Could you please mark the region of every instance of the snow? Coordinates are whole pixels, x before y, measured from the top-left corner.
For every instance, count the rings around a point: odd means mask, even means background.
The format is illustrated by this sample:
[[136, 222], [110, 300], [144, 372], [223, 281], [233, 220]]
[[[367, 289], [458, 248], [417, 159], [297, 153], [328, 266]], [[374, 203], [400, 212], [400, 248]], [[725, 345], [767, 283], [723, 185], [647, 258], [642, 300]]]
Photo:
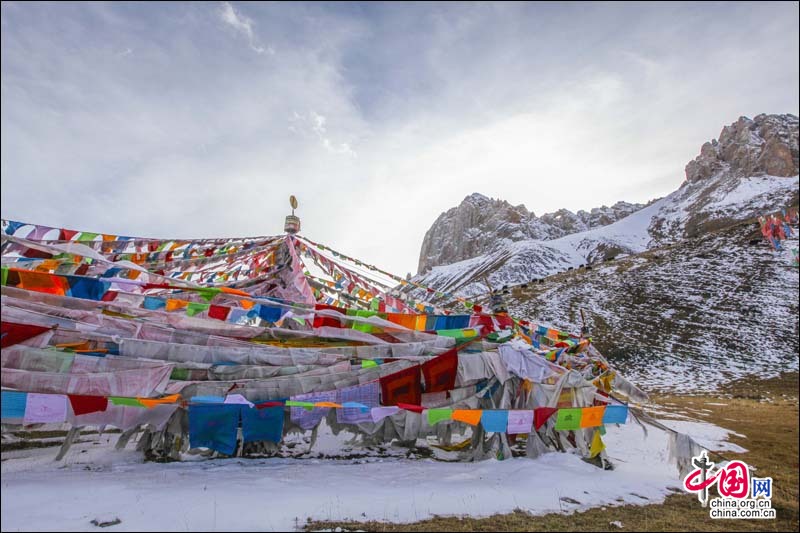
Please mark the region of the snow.
[[[409, 522], [440, 515], [486, 516], [521, 509], [532, 513], [571, 512], [597, 506], [658, 503], [669, 493], [668, 488], [680, 485], [676, 468], [668, 463], [667, 435], [649, 426], [647, 436], [637, 424], [608, 427], [604, 439], [615, 470], [606, 472], [581, 460], [576, 454], [548, 453], [536, 459], [520, 458], [472, 463], [375, 457], [340, 460], [295, 459], [223, 459], [161, 464], [141, 462], [140, 454], [131, 450], [111, 451], [117, 435], [89, 436], [89, 442], [74, 445], [62, 463], [53, 461], [56, 448], [23, 450], [6, 453], [2, 465], [2, 531], [75, 531], [89, 529], [91, 520], [122, 519], [120, 524], [109, 527], [109, 531], [250, 530], [290, 531], [302, 526], [307, 519]], [[718, 450], [730, 450], [729, 431], [705, 422], [664, 421], [668, 424], [690, 429], [693, 438]], [[570, 504], [562, 497], [581, 502]]]

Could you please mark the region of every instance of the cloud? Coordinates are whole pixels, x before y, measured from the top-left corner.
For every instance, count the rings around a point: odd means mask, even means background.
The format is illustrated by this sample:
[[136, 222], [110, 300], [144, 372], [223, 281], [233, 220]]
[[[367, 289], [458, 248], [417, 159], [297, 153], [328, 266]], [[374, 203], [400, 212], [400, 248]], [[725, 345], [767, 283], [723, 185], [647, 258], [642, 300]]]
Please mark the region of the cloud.
[[[19, 3], [9, 10], [3, 2], [2, 52], [1, 180], [2, 217], [91, 231], [159, 237], [214, 237], [281, 233], [289, 194], [298, 196], [305, 235], [399, 275], [415, 269], [423, 236], [436, 217], [474, 191], [525, 206], [539, 215], [562, 208], [586, 209], [622, 200], [643, 202], [674, 190], [684, 178], [684, 165], [698, 154], [701, 145], [743, 114], [798, 112], [798, 4], [726, 4], [726, 9], [700, 4], [652, 7], [642, 4], [463, 4], [457, 11], [440, 4], [242, 3], [247, 15], [227, 2], [211, 9], [202, 4], [166, 3], [157, 12], [137, 4], [65, 3], [56, 7], [42, 3]], [[257, 35], [267, 36], [279, 52], [264, 64], [254, 52], [266, 48]], [[129, 48], [137, 61], [119, 60]]]
[[357, 155], [349, 142], [337, 142], [331, 139], [326, 125], [327, 121], [326, 117], [311, 109], [308, 113], [299, 113], [295, 111], [290, 118], [288, 130], [296, 134], [309, 136], [314, 136], [319, 139], [321, 146], [330, 153], [356, 157]]
[[264, 47], [257, 44], [258, 40], [254, 33], [252, 20], [238, 12], [228, 1], [223, 1], [220, 7], [219, 14], [222, 20], [247, 37], [251, 49], [260, 54], [267, 53], [274, 54], [274, 49], [270, 47]]

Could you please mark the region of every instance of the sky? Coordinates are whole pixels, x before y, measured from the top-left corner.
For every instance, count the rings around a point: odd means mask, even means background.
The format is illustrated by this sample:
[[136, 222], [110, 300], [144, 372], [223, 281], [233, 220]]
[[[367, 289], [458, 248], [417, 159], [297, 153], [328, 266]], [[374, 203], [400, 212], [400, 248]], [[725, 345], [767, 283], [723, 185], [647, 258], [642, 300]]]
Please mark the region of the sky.
[[304, 236], [400, 275], [415, 271], [424, 234], [437, 217], [474, 192], [520, 204], [539, 215], [564, 208], [574, 211], [625, 201], [642, 202], [673, 192], [685, 178], [684, 167], [722, 128], [744, 115], [799, 112], [798, 3], [315, 3], [200, 2], [196, 3], [21, 3], [3, 1], [2, 8], [0, 172], [2, 178], [1, 217], [51, 226], [144, 237], [183, 238], [271, 235], [282, 233], [290, 193], [298, 197]]

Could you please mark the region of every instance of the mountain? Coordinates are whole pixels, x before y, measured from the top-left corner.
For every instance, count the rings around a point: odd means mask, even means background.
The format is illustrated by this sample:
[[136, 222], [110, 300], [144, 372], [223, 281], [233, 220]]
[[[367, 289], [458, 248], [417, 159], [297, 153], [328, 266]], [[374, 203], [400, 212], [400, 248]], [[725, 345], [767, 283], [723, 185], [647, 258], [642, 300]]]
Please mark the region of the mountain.
[[[461, 205], [441, 215], [427, 233], [420, 253], [420, 272], [414, 280], [438, 290], [472, 296], [487, 292], [485, 278], [495, 287], [522, 283], [625, 254], [636, 254], [696, 237], [798, 202], [798, 118], [793, 115], [760, 115], [751, 119], [744, 117], [722, 129], [719, 138], [704, 144], [697, 158], [685, 165], [686, 179], [675, 192], [646, 206], [623, 204], [576, 215], [563, 211], [537, 218], [522, 206], [513, 207], [506, 202], [474, 194], [466, 198]], [[449, 264], [441, 264], [447, 259], [456, 261]]]
[[423, 273], [436, 266], [448, 264], [497, 251], [514, 242], [530, 240], [549, 240], [610, 224], [642, 208], [645, 204], [635, 204], [619, 202], [610, 207], [595, 208], [588, 212], [582, 210], [575, 213], [565, 209], [538, 217], [523, 205], [513, 206], [506, 201], [491, 199], [479, 193], [474, 193], [465, 198], [460, 205], [440, 215], [424, 237], [419, 262], [418, 272]]

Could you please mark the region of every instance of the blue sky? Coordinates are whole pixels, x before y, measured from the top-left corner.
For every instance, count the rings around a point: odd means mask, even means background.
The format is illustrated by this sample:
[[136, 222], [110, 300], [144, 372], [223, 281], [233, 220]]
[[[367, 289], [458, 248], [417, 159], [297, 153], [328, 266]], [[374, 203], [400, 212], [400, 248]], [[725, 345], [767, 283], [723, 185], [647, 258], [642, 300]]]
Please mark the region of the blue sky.
[[170, 237], [240, 236], [281, 233], [289, 193], [298, 196], [305, 235], [402, 275], [415, 270], [423, 235], [436, 217], [474, 191], [524, 205], [538, 214], [565, 208], [575, 211], [623, 200], [643, 202], [670, 192], [683, 182], [685, 164], [699, 153], [700, 146], [742, 115], [798, 112], [798, 3], [597, 4], [567, 3], [170, 3], [2, 3], [2, 116], [1, 125], [2, 217], [50, 225], [130, 235]]

